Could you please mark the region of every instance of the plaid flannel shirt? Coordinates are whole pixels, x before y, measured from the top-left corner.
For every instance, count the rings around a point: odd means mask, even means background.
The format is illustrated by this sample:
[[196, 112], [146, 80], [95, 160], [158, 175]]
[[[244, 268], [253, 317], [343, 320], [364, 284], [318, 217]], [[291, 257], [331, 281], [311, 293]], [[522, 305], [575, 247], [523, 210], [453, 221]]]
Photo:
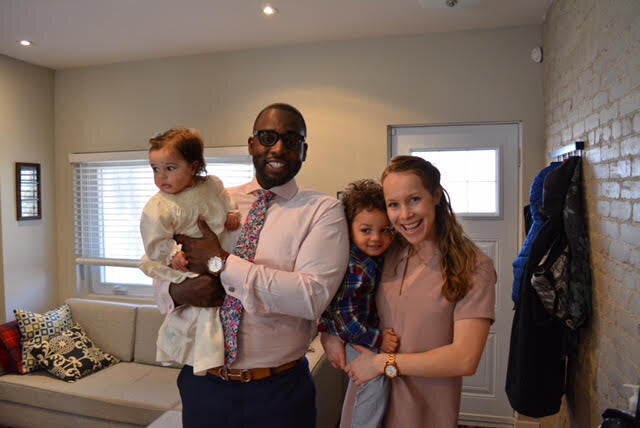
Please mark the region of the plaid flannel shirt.
[[380, 281], [383, 261], [382, 257], [373, 258], [368, 256], [358, 248], [355, 244], [351, 244], [349, 265], [341, 286], [322, 316], [318, 329], [339, 337], [347, 343], [357, 344], [371, 348], [379, 348], [382, 341], [382, 333], [378, 327], [379, 322], [375, 302], [375, 292]]

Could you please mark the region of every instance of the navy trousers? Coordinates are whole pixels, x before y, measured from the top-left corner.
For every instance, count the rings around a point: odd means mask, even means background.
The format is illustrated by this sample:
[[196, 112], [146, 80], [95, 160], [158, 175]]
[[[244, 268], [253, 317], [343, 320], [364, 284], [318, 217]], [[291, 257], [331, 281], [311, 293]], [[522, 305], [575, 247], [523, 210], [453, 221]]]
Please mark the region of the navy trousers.
[[183, 428], [208, 428], [212, 427], [231, 428], [312, 428], [316, 426], [315, 386], [306, 357], [295, 367], [287, 371], [263, 380], [246, 383], [224, 380], [212, 375], [195, 376], [191, 366], [184, 366], [178, 377], [177, 382], [182, 401], [182, 416]]

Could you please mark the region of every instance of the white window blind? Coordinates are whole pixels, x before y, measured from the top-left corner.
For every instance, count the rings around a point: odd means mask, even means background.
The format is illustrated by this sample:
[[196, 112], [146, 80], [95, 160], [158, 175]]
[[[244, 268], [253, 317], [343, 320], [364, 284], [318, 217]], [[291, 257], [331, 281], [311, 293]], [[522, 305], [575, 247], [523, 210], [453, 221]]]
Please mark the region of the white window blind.
[[[74, 207], [76, 262], [80, 287], [89, 293], [102, 294], [123, 294], [135, 296], [152, 296], [151, 279], [138, 270], [138, 263], [144, 252], [139, 226], [141, 212], [148, 199], [157, 192], [146, 152], [119, 152], [112, 153], [74, 154], [69, 157], [74, 169]], [[229, 147], [204, 150], [208, 173], [219, 176], [228, 188], [250, 181], [253, 176], [253, 167], [251, 159], [246, 153], [246, 147]]]

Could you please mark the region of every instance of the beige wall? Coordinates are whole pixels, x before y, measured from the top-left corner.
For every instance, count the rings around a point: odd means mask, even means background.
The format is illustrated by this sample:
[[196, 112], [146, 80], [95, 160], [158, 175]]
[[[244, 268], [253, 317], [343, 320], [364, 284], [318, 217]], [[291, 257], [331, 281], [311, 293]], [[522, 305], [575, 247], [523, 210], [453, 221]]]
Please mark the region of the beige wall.
[[605, 408], [612, 407], [626, 409], [629, 391], [622, 387], [624, 383], [640, 383], [640, 214], [640, 2], [636, 0], [555, 0], [549, 11], [543, 32], [544, 48], [545, 139], [548, 150], [554, 150], [573, 140], [585, 140], [584, 172], [594, 287], [594, 312], [590, 326], [581, 332], [579, 356], [571, 359], [565, 416], [562, 423], [552, 427], [596, 427]]
[[114, 150], [144, 150], [150, 135], [174, 125], [199, 127], [208, 146], [245, 145], [259, 108], [276, 101], [288, 102], [300, 108], [308, 122], [309, 156], [299, 177], [300, 183], [333, 194], [352, 179], [379, 176], [387, 161], [387, 125], [522, 120], [524, 132], [524, 181], [528, 184], [544, 161], [542, 79], [542, 66], [531, 61], [528, 52], [541, 41], [541, 27], [533, 26], [489, 31], [476, 31], [274, 48], [166, 59], [60, 71], [56, 73], [56, 188], [59, 238], [58, 243], [59, 291], [61, 299], [74, 294], [72, 172], [67, 158], [69, 153]]
[[[0, 322], [14, 319], [13, 309], [22, 308], [40, 311], [50, 308], [56, 301], [55, 214], [54, 173], [54, 117], [53, 108], [54, 86], [54, 71], [31, 65], [0, 55], [0, 277]], [[42, 184], [42, 220], [18, 221], [16, 217], [15, 182], [15, 162], [41, 163]]]

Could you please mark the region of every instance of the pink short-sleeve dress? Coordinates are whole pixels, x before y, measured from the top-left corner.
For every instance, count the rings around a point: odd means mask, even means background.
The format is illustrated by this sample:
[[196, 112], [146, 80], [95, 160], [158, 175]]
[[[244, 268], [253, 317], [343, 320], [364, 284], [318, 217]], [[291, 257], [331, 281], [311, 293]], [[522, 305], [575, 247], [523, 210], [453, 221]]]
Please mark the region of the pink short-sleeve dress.
[[[386, 254], [381, 283], [377, 292], [376, 302], [380, 318], [380, 329], [393, 328], [401, 338], [399, 353], [422, 352], [452, 343], [454, 321], [475, 318], [495, 319], [495, 293], [496, 275], [493, 262], [486, 254], [480, 252], [472, 279], [473, 286], [463, 299], [455, 303], [447, 301], [441, 293], [443, 283], [439, 253], [426, 265], [421, 265], [412, 272], [405, 272], [407, 249], [394, 247]], [[391, 392], [384, 427], [456, 428], [461, 396], [462, 378], [427, 378], [403, 376], [400, 368], [401, 375], [391, 382]], [[348, 426], [352, 411], [355, 388], [350, 388], [347, 393], [343, 414], [343, 427]]]

